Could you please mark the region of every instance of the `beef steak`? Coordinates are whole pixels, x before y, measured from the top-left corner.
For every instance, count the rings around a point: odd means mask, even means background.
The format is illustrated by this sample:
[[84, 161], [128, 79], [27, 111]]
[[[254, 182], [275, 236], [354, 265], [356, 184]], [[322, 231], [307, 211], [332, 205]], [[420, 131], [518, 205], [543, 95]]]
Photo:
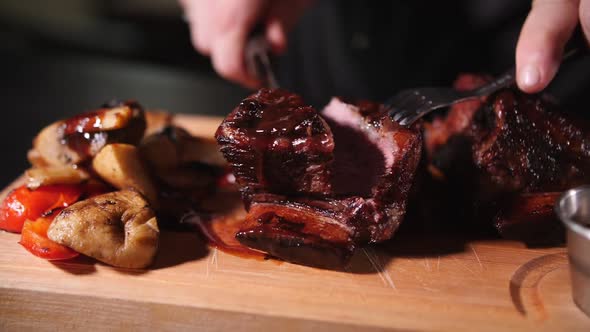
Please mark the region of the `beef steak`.
[[216, 137], [222, 153], [230, 164], [243, 193], [245, 201], [249, 206], [250, 196], [259, 193], [271, 192], [289, 195], [307, 194], [312, 195], [328, 195], [331, 191], [329, 169], [333, 159], [334, 144], [332, 134], [327, 124], [312, 107], [304, 105], [301, 97], [278, 90], [270, 90], [264, 89], [242, 101], [234, 111], [230, 113], [217, 130]]
[[282, 90], [263, 89], [246, 99], [226, 118], [217, 131], [216, 138], [225, 157], [230, 162], [249, 212], [242, 228], [236, 235], [239, 241], [248, 246], [292, 262], [323, 267], [338, 267], [345, 263], [358, 246], [389, 239], [398, 227], [405, 213], [407, 199], [421, 154], [422, 140], [420, 131], [415, 128], [403, 128], [389, 118], [379, 104], [367, 103], [350, 104], [334, 98], [321, 115], [296, 95]]
[[[541, 243], [555, 243], [564, 238], [563, 228], [555, 216], [551, 207], [560, 192], [590, 181], [590, 133], [588, 123], [558, 110], [557, 106], [541, 95], [527, 95], [514, 87], [504, 89], [489, 97], [453, 106], [447, 115], [424, 125], [425, 147], [435, 174], [444, 180], [452, 191], [449, 195], [454, 200], [445, 204], [449, 206], [473, 207], [472, 215], [467, 218], [492, 223], [501, 235], [507, 238], [522, 240], [530, 244]], [[456, 87], [460, 89], [471, 89], [485, 83], [487, 79], [475, 76], [467, 75], [460, 78]]]

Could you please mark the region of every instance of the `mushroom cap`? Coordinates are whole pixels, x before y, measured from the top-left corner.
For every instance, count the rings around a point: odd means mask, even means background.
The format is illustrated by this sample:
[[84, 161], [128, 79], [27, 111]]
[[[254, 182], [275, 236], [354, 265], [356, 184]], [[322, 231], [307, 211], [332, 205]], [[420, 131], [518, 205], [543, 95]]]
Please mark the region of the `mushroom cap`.
[[120, 143], [137, 144], [143, 136], [146, 126], [145, 113], [140, 105], [133, 101], [126, 101], [103, 107], [96, 110], [80, 114], [54, 123], [44, 128], [33, 141], [33, 148], [29, 155], [30, 162], [36, 167], [78, 165], [93, 157], [104, 146], [111, 143]]
[[48, 230], [47, 234], [50, 239], [56, 242], [69, 247], [81, 253], [113, 266], [129, 268], [143, 268], [151, 264], [157, 251], [159, 235], [157, 220], [154, 212], [142, 195], [131, 188], [94, 197], [78, 202], [63, 210], [54, 220]]

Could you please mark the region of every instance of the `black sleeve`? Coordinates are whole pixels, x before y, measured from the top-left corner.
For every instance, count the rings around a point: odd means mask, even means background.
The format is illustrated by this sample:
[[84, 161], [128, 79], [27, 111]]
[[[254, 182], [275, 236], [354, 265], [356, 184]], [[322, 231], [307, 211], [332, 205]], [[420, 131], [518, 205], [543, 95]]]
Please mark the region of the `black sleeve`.
[[[397, 1], [318, 0], [315, 6], [306, 13], [291, 36], [288, 53], [279, 59], [279, 74], [282, 85], [301, 94], [316, 106], [323, 106], [332, 95], [377, 100], [384, 100], [400, 89], [417, 86], [450, 85], [460, 72], [499, 74], [514, 65], [514, 53], [519, 32], [530, 6], [530, 1], [523, 0]], [[567, 107], [576, 108], [574, 100], [590, 86], [590, 63], [585, 59], [577, 63], [573, 69], [564, 69], [550, 89]]]

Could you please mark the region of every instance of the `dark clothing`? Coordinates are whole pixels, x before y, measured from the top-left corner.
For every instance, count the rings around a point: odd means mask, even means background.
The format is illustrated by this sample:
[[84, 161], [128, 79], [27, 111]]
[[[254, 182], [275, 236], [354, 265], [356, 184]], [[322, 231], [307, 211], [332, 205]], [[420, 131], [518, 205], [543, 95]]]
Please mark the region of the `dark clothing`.
[[[383, 101], [400, 89], [419, 86], [450, 85], [460, 72], [499, 74], [514, 65], [515, 48], [519, 32], [530, 8], [530, 1], [526, 0], [390, 1], [318, 0], [302, 19], [290, 38], [289, 52], [279, 60], [279, 74], [283, 87], [302, 94], [312, 105], [323, 106], [332, 95]], [[588, 93], [590, 84], [590, 64], [585, 60], [585, 71], [583, 75], [579, 69], [574, 70], [576, 77], [567, 79], [566, 82], [576, 82], [576, 88], [560, 86], [553, 89], [559, 97], [570, 100], [575, 93]]]

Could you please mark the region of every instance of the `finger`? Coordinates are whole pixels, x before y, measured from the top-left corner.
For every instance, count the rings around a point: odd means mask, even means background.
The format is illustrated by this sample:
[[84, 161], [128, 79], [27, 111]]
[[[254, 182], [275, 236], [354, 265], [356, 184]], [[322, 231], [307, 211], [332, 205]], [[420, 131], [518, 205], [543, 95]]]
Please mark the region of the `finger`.
[[245, 47], [247, 38], [250, 32], [261, 16], [265, 12], [267, 4], [266, 0], [253, 0], [249, 1], [239, 0], [216, 0], [214, 11], [218, 16], [211, 22], [212, 30], [211, 35], [215, 36], [211, 43], [211, 56], [214, 68], [219, 75], [227, 79], [241, 84], [247, 87], [254, 88], [260, 85], [257, 79], [251, 76], [246, 68], [245, 61]]
[[285, 52], [287, 45], [287, 36], [286, 32], [281, 23], [278, 19], [270, 19], [267, 24], [266, 33], [266, 37], [270, 44], [274, 53], [281, 54]]
[[590, 0], [581, 0], [579, 12], [579, 17], [583, 31], [587, 41], [590, 42]]
[[538, 92], [545, 88], [554, 77], [558, 69], [564, 46], [571, 35], [578, 21], [578, 12], [580, 0], [535, 0], [521, 32], [517, 46], [516, 53], [517, 83], [520, 89], [528, 93]]
[[212, 60], [213, 66], [217, 73], [224, 78], [241, 84], [252, 89], [258, 87], [260, 83], [254, 78], [250, 76], [246, 69], [244, 61], [244, 49], [246, 41], [246, 30], [238, 29], [234, 29], [220, 35], [212, 46]]
[[184, 17], [189, 25], [192, 45], [198, 51], [204, 55], [208, 56], [210, 53], [210, 42], [209, 33], [210, 35], [208, 17], [202, 13], [208, 12], [207, 3], [202, 0], [181, 0], [180, 2], [184, 10]]
[[273, 4], [268, 13], [266, 25], [267, 25], [266, 36], [272, 47], [274, 52], [281, 53], [285, 51], [287, 46], [287, 38], [288, 34], [295, 25], [304, 11], [310, 6], [313, 1], [311, 0], [297, 0], [293, 1], [277, 0]]
[[197, 50], [204, 55], [209, 56], [211, 51], [211, 41], [214, 37], [212, 34], [211, 23], [211, 19], [213, 19], [209, 13], [211, 8], [211, 3], [206, 0], [192, 0], [198, 3], [195, 10], [195, 20], [196, 26], [194, 30], [196, 35], [196, 46]]

